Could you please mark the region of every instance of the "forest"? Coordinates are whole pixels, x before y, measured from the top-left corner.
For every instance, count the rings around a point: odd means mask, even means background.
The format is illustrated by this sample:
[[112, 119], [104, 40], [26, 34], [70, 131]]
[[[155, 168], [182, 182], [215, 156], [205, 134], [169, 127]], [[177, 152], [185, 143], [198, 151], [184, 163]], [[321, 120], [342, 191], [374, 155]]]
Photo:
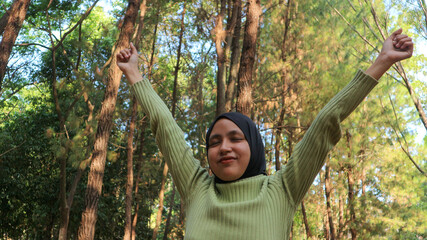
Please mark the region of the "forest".
[[176, 121], [184, 132], [187, 143], [202, 166], [208, 168], [205, 133], [215, 116], [228, 111], [240, 111], [251, 117], [257, 125], [264, 141], [268, 175], [285, 167], [293, 150], [322, 107], [353, 78], [358, 69], [365, 70], [375, 60], [385, 39], [394, 31], [400, 28], [414, 40], [414, 56], [393, 66], [380, 80], [378, 85], [342, 125], [342, 138], [327, 156], [326, 163], [301, 203], [293, 220], [290, 239], [427, 239], [427, 35], [427, 6], [425, 0], [187, 0], [0, 0], [0, 240], [28, 239], [184, 239], [186, 215], [184, 206], [153, 136], [148, 119], [142, 112], [116, 63], [116, 54], [132, 42], [139, 52], [140, 71], [166, 103]]

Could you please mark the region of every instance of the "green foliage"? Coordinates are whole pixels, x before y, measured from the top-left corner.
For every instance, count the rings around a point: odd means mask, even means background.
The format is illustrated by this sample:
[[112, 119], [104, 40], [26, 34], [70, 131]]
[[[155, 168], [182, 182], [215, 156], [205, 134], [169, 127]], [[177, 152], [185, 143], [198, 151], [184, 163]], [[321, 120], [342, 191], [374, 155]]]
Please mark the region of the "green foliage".
[[[46, 98], [44, 96], [45, 92], [40, 93], [34, 89], [22, 91], [21, 96], [24, 101], [16, 103], [19, 109], [6, 116], [0, 127], [0, 136], [2, 143], [0, 147], [0, 152], [4, 154], [0, 158], [0, 173], [2, 177], [0, 181], [1, 209], [0, 234], [12, 238], [43, 239], [49, 235], [55, 223], [58, 191], [58, 171], [54, 155], [49, 150], [50, 140], [45, 133], [55, 120], [51, 105], [45, 105]], [[46, 90], [46, 86], [40, 85], [39, 90]]]
[[[55, 48], [55, 70], [51, 49], [78, 20], [93, 1], [53, 1], [47, 12], [48, 0], [38, 0], [31, 3], [26, 21], [17, 42], [38, 44], [27, 46], [15, 46], [9, 62], [0, 106], [0, 238], [17, 239], [56, 239], [59, 228], [59, 161], [66, 158], [67, 195], [79, 167], [84, 167], [91, 155], [97, 126], [97, 115], [102, 104], [109, 59], [116, 40], [127, 1], [113, 1], [110, 16], [99, 6]], [[274, 174], [274, 130], [282, 107], [283, 75], [288, 79], [292, 90], [285, 98], [286, 113], [283, 125], [301, 128], [287, 128], [282, 137], [280, 156], [284, 165], [290, 152], [319, 111], [353, 76], [357, 68], [366, 69], [374, 58], [382, 41], [371, 13], [370, 2], [350, 1], [304, 1], [293, 2], [285, 52], [286, 61], [282, 59], [282, 47], [286, 6], [283, 1], [261, 1], [264, 8], [258, 42], [256, 69], [253, 85], [253, 117], [262, 130], [270, 170]], [[391, 70], [378, 86], [352, 115], [343, 123], [343, 130], [351, 134], [349, 149], [345, 136], [330, 154], [331, 178], [333, 189], [331, 200], [333, 221], [337, 230], [341, 203], [345, 225], [341, 231], [346, 238], [350, 226], [356, 226], [361, 239], [412, 239], [427, 238], [425, 218], [427, 206], [425, 177], [420, 174], [402, 150], [401, 144], [422, 169], [426, 170], [427, 135], [420, 142], [417, 132], [420, 127], [419, 117], [399, 75]], [[210, 1], [186, 1], [185, 27], [178, 83], [178, 101], [175, 117], [197, 159], [207, 168], [205, 132], [214, 116], [216, 104], [216, 55], [211, 33], [218, 6]], [[163, 0], [148, 2], [140, 44], [141, 70], [146, 76], [150, 75], [153, 86], [167, 105], [171, 107], [175, 65], [180, 29], [180, 14], [183, 9], [183, 2]], [[131, 108], [129, 86], [125, 83], [120, 86], [108, 150], [103, 189], [99, 204], [95, 239], [122, 239], [124, 226], [126, 175], [126, 146]], [[144, 143], [140, 173], [133, 174], [140, 177], [138, 194], [134, 198], [133, 215], [138, 204], [137, 239], [151, 239], [153, 224], [157, 212], [158, 196], [162, 175], [163, 161], [148, 126], [148, 121], [138, 109], [137, 128], [134, 139], [134, 163], [139, 159], [141, 122], [145, 121]], [[379, 18], [379, 23], [388, 33], [400, 26], [409, 30], [416, 44], [416, 56], [402, 63], [416, 94], [422, 103], [427, 102], [426, 68], [427, 59], [420, 50], [425, 46], [423, 26], [419, 26], [420, 10], [414, 2], [409, 0], [403, 4], [392, 1], [372, 1]], [[315, 237], [325, 238], [325, 222], [324, 171], [322, 171], [304, 200], [310, 230]], [[168, 178], [159, 238], [163, 237], [167, 213], [172, 207], [171, 232], [169, 237], [179, 238], [185, 226], [180, 221], [180, 199], [178, 194], [171, 200], [172, 181]], [[87, 167], [77, 187], [71, 211], [68, 232], [70, 238], [75, 239], [81, 219], [87, 178]], [[345, 169], [351, 166], [356, 181], [354, 186], [356, 222], [349, 223], [348, 206], [348, 181]], [[306, 237], [302, 213], [299, 209], [294, 218], [293, 237], [300, 240]], [[61, 127], [52, 94], [54, 71], [59, 104], [65, 125]], [[6, 10], [13, 1], [0, 1]], [[355, 31], [364, 36], [375, 48], [363, 41]], [[154, 51], [151, 75], [147, 72]], [[53, 35], [53, 44], [48, 34], [49, 27]], [[157, 25], [157, 36], [153, 32]]]

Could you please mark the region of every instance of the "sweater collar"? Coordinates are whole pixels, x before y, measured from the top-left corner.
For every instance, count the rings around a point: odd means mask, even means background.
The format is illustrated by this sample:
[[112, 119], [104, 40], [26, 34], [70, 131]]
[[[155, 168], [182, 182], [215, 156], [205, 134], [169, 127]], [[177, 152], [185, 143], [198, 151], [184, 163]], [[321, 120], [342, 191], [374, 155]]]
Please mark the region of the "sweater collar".
[[239, 202], [252, 200], [259, 196], [263, 188], [263, 186], [267, 177], [266, 175], [258, 175], [256, 176], [247, 178], [239, 180], [234, 182], [228, 183], [213, 183], [215, 190], [215, 194], [218, 199], [223, 202]]

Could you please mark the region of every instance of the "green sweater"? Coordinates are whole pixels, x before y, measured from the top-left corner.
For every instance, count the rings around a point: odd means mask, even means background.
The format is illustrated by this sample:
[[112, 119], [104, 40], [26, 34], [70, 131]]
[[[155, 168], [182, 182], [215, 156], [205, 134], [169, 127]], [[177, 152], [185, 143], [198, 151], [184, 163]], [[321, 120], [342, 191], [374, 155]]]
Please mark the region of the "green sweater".
[[237, 240], [260, 239], [264, 240], [283, 239], [288, 239], [296, 209], [323, 165], [327, 154], [339, 140], [341, 136], [340, 122], [344, 120], [359, 104], [377, 83], [377, 81], [359, 70], [354, 79], [342, 90], [322, 109], [305, 134], [302, 140], [295, 146], [294, 151], [289, 161], [281, 170], [270, 176], [260, 175], [240, 180], [232, 183], [220, 184], [214, 182], [214, 177], [209, 175], [208, 171], [200, 166], [199, 161], [194, 158], [191, 151], [184, 138], [184, 134], [172, 117], [167, 107], [153, 89], [150, 83], [145, 79], [133, 85], [132, 89], [142, 107], [143, 111], [149, 116], [151, 127], [160, 150], [164, 156], [169, 167], [175, 184], [185, 204], [187, 217], [185, 239], [208, 240], [212, 239], [229, 240]]

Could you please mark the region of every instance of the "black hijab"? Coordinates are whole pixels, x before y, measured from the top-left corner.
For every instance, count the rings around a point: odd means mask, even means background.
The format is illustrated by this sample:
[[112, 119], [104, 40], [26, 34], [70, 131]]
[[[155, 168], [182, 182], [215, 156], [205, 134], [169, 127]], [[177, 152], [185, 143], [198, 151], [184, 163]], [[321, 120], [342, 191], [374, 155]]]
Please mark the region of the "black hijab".
[[[261, 136], [254, 122], [248, 117], [240, 113], [236, 112], [231, 112], [222, 114], [215, 119], [209, 128], [206, 135], [206, 146], [209, 150], [209, 138], [211, 134], [213, 127], [218, 120], [224, 118], [230, 120], [236, 124], [241, 130], [244, 134], [247, 141], [249, 145], [251, 153], [249, 163], [244, 173], [240, 178], [235, 181], [246, 178], [251, 177], [262, 174], [266, 175], [266, 164], [264, 146]], [[233, 181], [224, 181], [215, 175], [215, 182], [220, 183], [228, 183]]]

